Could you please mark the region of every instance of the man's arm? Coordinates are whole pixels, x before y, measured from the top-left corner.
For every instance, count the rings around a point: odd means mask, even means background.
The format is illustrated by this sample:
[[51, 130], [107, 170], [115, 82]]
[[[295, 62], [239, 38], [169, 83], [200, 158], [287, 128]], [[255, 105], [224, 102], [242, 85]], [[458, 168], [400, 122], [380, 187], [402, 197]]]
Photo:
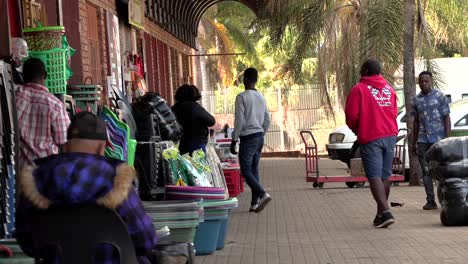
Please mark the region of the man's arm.
[[359, 101], [360, 103], [360, 95], [358, 91], [358, 90], [353, 88], [349, 94], [346, 101], [345, 111], [346, 119], [346, 123], [351, 130], [357, 135], [358, 131], [359, 122], [360, 110]]
[[413, 138], [412, 145], [412, 149], [415, 153], [416, 150], [416, 147], [419, 135], [419, 128], [420, 130], [419, 124], [419, 120], [418, 116], [415, 116], [413, 122], [413, 132], [412, 134]]
[[200, 106], [196, 108], [196, 115], [202, 122], [202, 123], [208, 127], [210, 127], [216, 124], [216, 119], [207, 111], [201, 106]]
[[262, 126], [265, 134], [266, 134], [270, 126], [271, 121], [269, 111], [268, 113], [268, 109], [266, 109], [264, 116], [264, 121]]
[[245, 109], [242, 97], [239, 94], [236, 98], [235, 103], [235, 115], [234, 130], [232, 134], [232, 141], [238, 141], [240, 134], [240, 133], [244, 126], [245, 122]]
[[117, 209], [117, 211], [124, 221], [126, 223], [128, 231], [132, 239], [136, 252], [137, 256], [145, 256], [149, 255], [156, 245], [157, 241], [157, 237], [152, 222], [151, 218], [147, 215], [142, 203], [136, 192], [132, 189], [129, 193], [127, 200], [121, 205]]
[[62, 104], [59, 111], [55, 115], [51, 117], [51, 124], [52, 136], [56, 145], [60, 147], [62, 145], [66, 143], [67, 139], [67, 130], [70, 124], [70, 120], [66, 111], [66, 107]]
[[448, 98], [444, 95], [441, 101], [442, 101], [440, 105], [441, 105], [441, 113], [444, 118], [444, 128], [446, 136], [447, 137], [449, 137], [451, 134], [451, 124], [450, 111]]

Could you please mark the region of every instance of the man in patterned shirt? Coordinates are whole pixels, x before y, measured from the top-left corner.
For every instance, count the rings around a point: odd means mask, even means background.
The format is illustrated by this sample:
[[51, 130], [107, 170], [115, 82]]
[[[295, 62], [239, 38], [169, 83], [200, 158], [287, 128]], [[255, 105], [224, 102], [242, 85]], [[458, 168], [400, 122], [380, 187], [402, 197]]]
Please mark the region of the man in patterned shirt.
[[423, 207], [424, 210], [430, 210], [437, 209], [432, 178], [429, 174], [428, 169], [428, 165], [425, 158], [427, 152], [432, 145], [440, 140], [449, 136], [451, 132], [451, 124], [448, 98], [442, 93], [432, 87], [432, 72], [424, 71], [419, 74], [419, 84], [421, 91], [419, 94], [412, 98], [412, 116], [414, 117], [413, 126], [414, 128], [412, 146], [412, 151], [417, 153], [422, 171], [427, 203]]
[[[107, 133], [105, 121], [90, 112], [81, 112], [74, 117], [68, 131], [68, 141], [64, 147], [64, 153], [47, 157], [36, 161], [37, 167], [25, 167], [21, 172], [18, 178], [20, 197], [16, 214], [16, 237], [20, 246], [26, 254], [33, 256], [32, 222], [34, 221], [34, 212], [38, 209], [44, 210], [52, 206], [71, 206], [83, 204], [95, 203], [117, 211], [126, 224], [134, 245], [138, 259], [140, 264], [149, 264], [152, 258], [152, 251], [156, 245], [157, 239], [151, 219], [146, 213], [132, 183], [136, 176], [135, 170], [121, 161], [108, 158], [103, 156], [107, 139]], [[103, 244], [96, 248], [93, 264], [107, 264], [120, 263], [118, 253], [111, 245]], [[62, 263], [53, 251], [47, 256], [53, 259], [48, 259], [43, 263]]]
[[47, 76], [47, 72], [44, 64], [40, 59], [32, 58], [26, 61], [23, 66], [23, 78], [26, 85], [19, 87], [16, 93], [16, 104], [18, 119], [19, 136], [20, 140], [19, 168], [32, 163], [36, 159], [59, 153], [59, 147], [66, 142], [66, 130], [70, 123], [65, 106], [61, 101], [48, 91], [48, 88], [44, 86]]

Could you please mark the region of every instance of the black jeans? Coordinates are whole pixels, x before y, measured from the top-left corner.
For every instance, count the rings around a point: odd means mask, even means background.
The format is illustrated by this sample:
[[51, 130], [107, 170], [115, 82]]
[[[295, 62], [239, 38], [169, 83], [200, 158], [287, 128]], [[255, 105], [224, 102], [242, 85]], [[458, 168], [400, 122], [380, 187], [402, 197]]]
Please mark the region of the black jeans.
[[426, 160], [426, 155], [429, 148], [434, 144], [430, 143], [418, 143], [417, 146], [417, 153], [421, 167], [422, 171], [422, 176], [425, 188], [427, 202], [435, 202], [434, 187], [432, 178], [429, 174], [429, 171], [428, 164]]

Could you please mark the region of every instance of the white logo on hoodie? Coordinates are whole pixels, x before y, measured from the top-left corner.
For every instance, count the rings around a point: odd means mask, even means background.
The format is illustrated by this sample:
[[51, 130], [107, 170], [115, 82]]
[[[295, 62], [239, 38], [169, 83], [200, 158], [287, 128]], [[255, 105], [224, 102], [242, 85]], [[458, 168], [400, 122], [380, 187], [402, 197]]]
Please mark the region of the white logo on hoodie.
[[371, 86], [368, 86], [369, 90], [370, 88], [371, 93], [379, 106], [382, 107], [388, 107], [392, 106], [391, 97], [391, 93], [390, 88], [389, 88], [386, 86], [381, 90]]

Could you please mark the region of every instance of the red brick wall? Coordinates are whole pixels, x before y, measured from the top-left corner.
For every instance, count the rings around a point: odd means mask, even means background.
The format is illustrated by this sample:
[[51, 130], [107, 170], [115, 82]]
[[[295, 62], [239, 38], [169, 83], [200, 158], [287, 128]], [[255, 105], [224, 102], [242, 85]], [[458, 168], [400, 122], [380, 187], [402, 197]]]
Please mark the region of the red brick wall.
[[[187, 74], [187, 65], [181, 64], [178, 60], [171, 61], [170, 56], [169, 49], [172, 48], [176, 51], [177, 56], [180, 54], [187, 55], [192, 54], [193, 49], [146, 18], [144, 31], [145, 49], [145, 63], [147, 71], [146, 76], [147, 83], [149, 88], [164, 95], [167, 101], [172, 103], [174, 90], [178, 87], [173, 87], [173, 83], [178, 84], [181, 82], [181, 78], [187, 79], [188, 76], [193, 76], [192, 69]], [[75, 75], [69, 83], [83, 83], [86, 77], [90, 75], [90, 51], [88, 37], [86, 3], [90, 4], [98, 8], [98, 28], [101, 46], [102, 80], [101, 84], [106, 90], [106, 77], [109, 73], [107, 67], [107, 47], [106, 24], [105, 19], [107, 10], [117, 16], [115, 0], [78, 0], [71, 3], [64, 3], [64, 23], [70, 33], [70, 43], [77, 51], [76, 55], [72, 58], [72, 69]], [[120, 32], [120, 38], [130, 38], [130, 36], [126, 36], [124, 32]], [[172, 63], [175, 63], [176, 67], [175, 72], [170, 70]], [[121, 46], [121, 53], [124, 54], [125, 50]], [[184, 76], [179, 76], [180, 72], [184, 72]], [[186, 57], [188, 61], [191, 61], [191, 57]], [[55, 2], [55, 0], [45, 0], [48, 1]], [[104, 97], [107, 92], [103, 93]]]

